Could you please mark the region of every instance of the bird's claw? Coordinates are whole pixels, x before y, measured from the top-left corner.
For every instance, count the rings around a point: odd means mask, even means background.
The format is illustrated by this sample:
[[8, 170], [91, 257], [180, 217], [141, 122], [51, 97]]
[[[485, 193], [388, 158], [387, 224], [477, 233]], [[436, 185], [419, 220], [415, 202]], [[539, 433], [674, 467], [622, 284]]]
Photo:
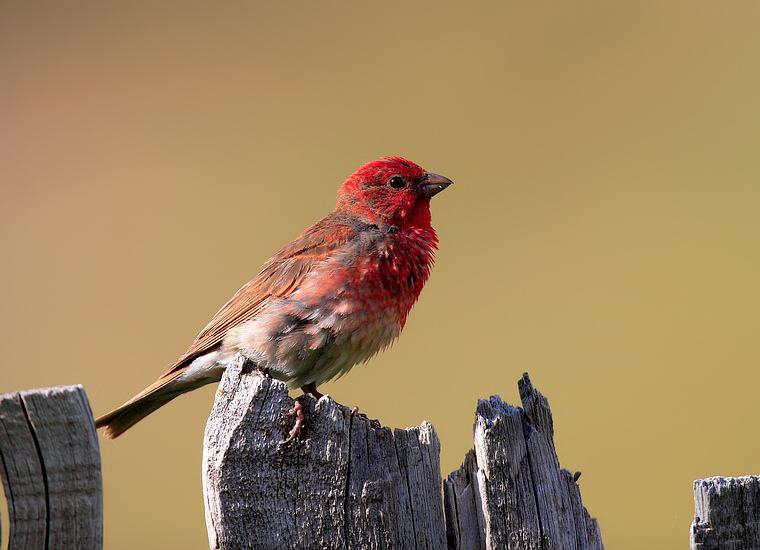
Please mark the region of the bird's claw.
[[298, 437], [305, 421], [305, 417], [301, 403], [296, 399], [293, 406], [287, 413], [283, 415], [288, 417], [295, 416], [294, 424], [289, 433], [287, 438], [280, 443], [281, 447], [290, 443]]

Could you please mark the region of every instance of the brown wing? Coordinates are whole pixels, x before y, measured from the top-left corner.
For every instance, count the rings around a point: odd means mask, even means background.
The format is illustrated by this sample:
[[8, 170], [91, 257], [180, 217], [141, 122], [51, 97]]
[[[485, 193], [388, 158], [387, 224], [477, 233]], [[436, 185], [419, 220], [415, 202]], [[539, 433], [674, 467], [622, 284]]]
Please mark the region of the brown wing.
[[315, 266], [330, 256], [353, 237], [355, 230], [348, 221], [335, 214], [331, 214], [308, 228], [295, 240], [283, 248], [266, 263], [258, 275], [239, 289], [227, 303], [217, 312], [209, 323], [199, 334], [191, 346], [172, 366], [164, 375], [169, 374], [184, 366], [197, 357], [218, 347], [229, 330], [238, 325], [253, 318], [264, 309], [272, 297], [281, 297], [292, 293]]

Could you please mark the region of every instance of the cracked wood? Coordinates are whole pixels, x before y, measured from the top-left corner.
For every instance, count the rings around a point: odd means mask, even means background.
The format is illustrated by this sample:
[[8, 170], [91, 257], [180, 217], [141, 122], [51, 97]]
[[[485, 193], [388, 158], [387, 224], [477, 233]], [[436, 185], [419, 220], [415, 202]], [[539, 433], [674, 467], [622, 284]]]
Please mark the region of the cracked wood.
[[241, 357], [224, 374], [206, 429], [203, 462], [204, 494], [210, 548], [397, 548], [444, 549], [446, 545], [442, 506], [438, 437], [429, 423], [410, 429], [373, 429], [368, 420], [353, 413], [326, 396], [318, 401], [311, 397], [301, 397], [307, 421], [298, 439], [284, 447], [280, 445], [287, 435], [291, 420], [282, 416], [293, 404], [285, 384], [248, 370]]
[[526, 373], [518, 383], [523, 407], [513, 407], [496, 396], [478, 402], [474, 430], [474, 449], [466, 454], [463, 466], [448, 477], [443, 486], [449, 548], [466, 550], [489, 549], [540, 550], [548, 549], [569, 550], [594, 550], [603, 548], [598, 522], [590, 516], [581, 501], [580, 490], [572, 473], [560, 467], [553, 441], [553, 421], [547, 399], [532, 386]]
[[694, 481], [695, 518], [690, 531], [690, 546], [692, 550], [743, 549], [753, 549], [760, 548], [760, 476], [752, 476], [739, 477], [713, 477]]
[[0, 473], [8, 505], [10, 523], [9, 550], [58, 548], [99, 549], [103, 546], [102, 487], [99, 447], [93, 419], [87, 398], [81, 385], [24, 391], [0, 396]]

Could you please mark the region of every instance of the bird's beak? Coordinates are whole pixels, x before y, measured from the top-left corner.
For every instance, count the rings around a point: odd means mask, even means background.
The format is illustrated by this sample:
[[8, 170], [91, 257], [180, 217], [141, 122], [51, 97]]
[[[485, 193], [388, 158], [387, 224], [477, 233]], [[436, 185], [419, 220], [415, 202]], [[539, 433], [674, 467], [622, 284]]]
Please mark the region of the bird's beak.
[[434, 196], [453, 184], [453, 181], [444, 176], [432, 173], [428, 173], [419, 185], [420, 191], [423, 196], [430, 197]]

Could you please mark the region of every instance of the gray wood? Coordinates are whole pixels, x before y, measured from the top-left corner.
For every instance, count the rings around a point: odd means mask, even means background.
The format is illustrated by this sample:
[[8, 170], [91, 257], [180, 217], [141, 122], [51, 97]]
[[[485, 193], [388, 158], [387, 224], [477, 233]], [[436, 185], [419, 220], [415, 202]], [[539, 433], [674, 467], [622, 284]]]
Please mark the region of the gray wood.
[[10, 548], [45, 548], [47, 510], [45, 486], [39, 458], [31, 429], [18, 394], [7, 394], [0, 397], [0, 459], [2, 463], [2, 480], [8, 506], [10, 526], [9, 539]]
[[240, 358], [224, 373], [205, 432], [203, 471], [207, 527], [210, 547], [222, 549], [255, 548], [394, 548], [444, 549], [446, 544], [442, 505], [438, 437], [429, 423], [410, 429], [374, 429], [368, 420], [339, 405], [327, 395], [318, 401], [310, 397], [301, 398], [307, 421], [298, 440], [281, 446], [293, 421], [283, 415], [294, 405], [284, 383], [264, 377]]
[[474, 449], [466, 455], [463, 466], [448, 477], [444, 484], [444, 495], [449, 549], [555, 549], [582, 550], [603, 548], [599, 526], [583, 507], [578, 486], [570, 472], [560, 468], [553, 440], [553, 422], [548, 400], [533, 387], [526, 373], [518, 384], [523, 408], [508, 405], [497, 396], [478, 402], [474, 430]]
[[696, 480], [694, 484], [695, 506], [695, 519], [691, 526], [690, 541], [692, 550], [735, 549], [733, 550], [760, 549], [760, 476], [746, 476], [744, 477], [714, 477]]
[[93, 419], [86, 395], [81, 386], [70, 386], [32, 390], [0, 396], [0, 469], [10, 517], [9, 549], [65, 548], [102, 549], [102, 486], [99, 447]]

